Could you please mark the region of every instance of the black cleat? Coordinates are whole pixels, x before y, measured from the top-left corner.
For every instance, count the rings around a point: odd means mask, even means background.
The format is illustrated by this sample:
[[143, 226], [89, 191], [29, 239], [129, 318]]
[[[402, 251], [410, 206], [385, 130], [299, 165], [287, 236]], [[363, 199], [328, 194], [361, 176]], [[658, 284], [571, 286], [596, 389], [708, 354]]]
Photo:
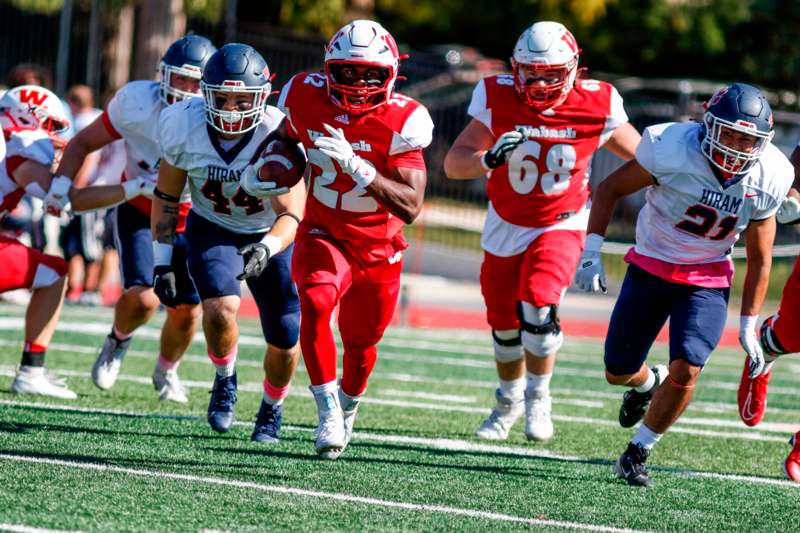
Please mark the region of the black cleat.
[[207, 419], [213, 430], [219, 433], [225, 433], [229, 431], [234, 421], [234, 406], [237, 400], [237, 377], [235, 372], [231, 377], [221, 377], [216, 374], [208, 408]]
[[653, 394], [658, 386], [666, 379], [668, 372], [667, 368], [662, 365], [658, 365], [651, 368], [655, 375], [656, 380], [655, 384], [651, 390], [645, 393], [638, 392], [634, 388], [624, 392], [622, 404], [619, 411], [619, 422], [622, 427], [629, 428], [637, 424], [643, 417], [648, 407]]
[[625, 479], [630, 486], [652, 487], [654, 482], [649, 475], [645, 464], [650, 452], [639, 445], [630, 442], [627, 449], [617, 461], [614, 467], [614, 471], [618, 478]]

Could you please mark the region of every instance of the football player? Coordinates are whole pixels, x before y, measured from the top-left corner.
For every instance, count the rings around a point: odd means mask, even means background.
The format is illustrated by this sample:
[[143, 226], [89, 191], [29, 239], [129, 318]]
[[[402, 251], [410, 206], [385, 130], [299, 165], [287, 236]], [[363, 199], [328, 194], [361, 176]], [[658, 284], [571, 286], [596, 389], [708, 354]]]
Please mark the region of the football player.
[[[68, 126], [67, 115], [59, 99], [50, 91], [41, 87], [26, 85], [9, 90], [0, 101], [0, 124], [3, 134], [0, 140], [0, 218], [14, 209], [25, 193], [43, 200], [51, 183], [51, 167], [64, 142], [58, 135]], [[44, 371], [45, 352], [55, 330], [65, 292], [67, 265], [62, 258], [46, 254], [24, 245], [15, 239], [0, 236], [0, 293], [25, 287], [33, 291], [26, 314], [24, 333], [25, 341], [21, 363], [12, 384], [12, 392], [24, 394], [37, 394], [69, 399], [78, 397], [63, 381]], [[122, 185], [70, 190], [69, 198], [75, 211], [86, 211], [117, 204], [147, 192], [146, 181], [134, 180]]]
[[578, 77], [579, 48], [572, 34], [561, 23], [544, 21], [529, 26], [518, 39], [511, 60], [514, 74], [489, 76], [476, 85], [468, 111], [472, 119], [448, 152], [443, 166], [450, 179], [469, 179], [486, 174], [489, 206], [481, 243], [485, 251], [480, 280], [494, 343], [496, 366], [500, 384], [496, 392], [496, 405], [476, 433], [483, 439], [506, 439], [513, 424], [525, 412], [525, 433], [528, 439], [542, 441], [552, 438], [550, 381], [563, 336], [559, 322], [558, 307], [571, 282], [583, 247], [588, 216], [589, 185], [588, 170], [594, 152], [603, 146], [626, 161], [632, 158], [640, 137], [628, 121], [619, 92], [608, 83]]
[[303, 212], [305, 185], [301, 179], [288, 193], [272, 197], [266, 202], [247, 193], [239, 184], [243, 172], [262, 152], [266, 137], [282, 121], [283, 113], [265, 103], [271, 91], [270, 74], [265, 59], [249, 45], [229, 43], [212, 55], [204, 69], [201, 84], [204, 99], [192, 99], [173, 106], [163, 113], [160, 122], [162, 158], [155, 195], [152, 221], [155, 291], [164, 304], [173, 307], [180, 302], [181, 287], [176, 284], [173, 258], [175, 230], [179, 214], [179, 197], [188, 180], [192, 203], [186, 230], [188, 268], [202, 300], [204, 330], [209, 357], [217, 370], [208, 410], [208, 422], [216, 432], [227, 433], [233, 422], [237, 388], [236, 365], [238, 335], [237, 314], [240, 305], [241, 279], [245, 279], [257, 304], [267, 348], [264, 360], [264, 393], [251, 440], [263, 442], [277, 442], [282, 418], [282, 406], [298, 361], [299, 301], [290, 270], [294, 237]]
[[[399, 292], [403, 250], [408, 246], [401, 232], [404, 223], [411, 223], [421, 210], [427, 176], [422, 150], [431, 143], [433, 124], [425, 106], [394, 91], [400, 57], [394, 38], [377, 22], [356, 19], [336, 32], [325, 49], [324, 72], [297, 73], [283, 88], [277, 105], [287, 115], [274, 136], [304, 145], [312, 172], [304, 220], [299, 227], [291, 273], [300, 291], [301, 311], [300, 341], [319, 415], [315, 446], [317, 453], [325, 459], [337, 459], [351, 438], [356, 413], [378, 353], [376, 347], [392, 317]], [[338, 323], [344, 349], [341, 384], [336, 383], [337, 354], [331, 324], [332, 312], [339, 305]]]
[[[779, 311], [766, 319], [760, 326], [760, 343], [764, 354], [763, 369], [752, 378], [750, 370], [751, 364], [760, 365], [760, 361], [751, 362], [750, 356], [746, 358], [738, 392], [738, 406], [741, 419], [747, 426], [755, 426], [762, 420], [766, 409], [768, 388], [773, 363], [782, 355], [800, 352], [800, 333], [798, 309], [800, 302], [800, 259], [798, 259], [789, 278], [784, 286]], [[794, 167], [795, 181], [787, 197], [776, 214], [777, 222], [785, 224], [800, 224], [800, 182], [800, 145], [791, 154], [790, 160]], [[794, 449], [784, 461], [784, 469], [788, 477], [795, 481], [800, 481], [800, 431], [789, 440]]]
[[[72, 181], [88, 154], [118, 139], [124, 139], [128, 161], [122, 177], [122, 182], [140, 177], [155, 182], [160, 160], [158, 118], [163, 108], [182, 99], [200, 96], [199, 84], [202, 68], [216, 49], [208, 39], [197, 35], [189, 35], [176, 41], [169, 47], [160, 64], [161, 81], [133, 81], [121, 88], [109, 103], [105, 112], [71, 140], [56, 172], [57, 176], [46, 201], [51, 210], [58, 210], [64, 207]], [[135, 330], [149, 320], [159, 308], [159, 301], [153, 291], [153, 261], [150, 231], [150, 216], [151, 202], [149, 198], [139, 198], [116, 208], [116, 236], [124, 291], [115, 308], [113, 325], [92, 368], [92, 381], [102, 390], [110, 389], [116, 381], [124, 357], [131, 344]], [[188, 190], [182, 194], [178, 233], [175, 244], [174, 267], [180, 289], [179, 304], [168, 309], [160, 341], [160, 348], [152, 379], [160, 399], [187, 402], [186, 393], [177, 375], [178, 365], [194, 334], [200, 313], [199, 298], [186, 268], [183, 235], [186, 214], [190, 206]]]
[[[619, 421], [630, 427], [644, 416], [644, 421], [615, 466], [617, 476], [636, 486], [649, 486], [653, 483], [645, 464], [652, 448], [688, 406], [701, 371], [721, 337], [727, 316], [727, 306], [733, 271], [730, 250], [745, 229], [747, 264], [742, 297], [739, 340], [751, 361], [749, 372], [751, 379], [762, 371], [764, 358], [756, 333], [757, 319], [769, 281], [776, 212], [786, 197], [794, 176], [791, 163], [772, 143], [773, 115], [766, 97], [754, 86], [736, 83], [718, 90], [707, 103], [702, 123], [668, 123], [648, 127], [632, 161], [625, 164], [600, 185], [593, 198], [586, 245], [576, 277], [577, 284], [587, 292], [600, 291], [606, 284], [600, 254], [603, 237], [618, 198], [646, 188], [646, 202], [639, 214], [636, 227], [636, 243], [624, 259], [630, 264], [610, 321], [605, 347], [606, 379], [612, 384], [634, 388], [624, 394]], [[669, 317], [670, 325], [670, 365], [666, 379], [655, 375], [645, 362], [652, 343]]]

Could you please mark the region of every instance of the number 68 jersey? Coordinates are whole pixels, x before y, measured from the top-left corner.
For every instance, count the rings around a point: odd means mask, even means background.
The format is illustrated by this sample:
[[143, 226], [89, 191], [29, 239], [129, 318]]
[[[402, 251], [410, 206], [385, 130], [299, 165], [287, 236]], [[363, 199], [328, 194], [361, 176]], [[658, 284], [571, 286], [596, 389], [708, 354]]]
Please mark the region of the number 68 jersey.
[[645, 205], [639, 213], [636, 226], [636, 252], [640, 255], [675, 264], [702, 264], [723, 261], [728, 258], [732, 247], [751, 220], [763, 220], [775, 214], [791, 186], [794, 175], [792, 164], [772, 143], [768, 143], [760, 157], [745, 174], [721, 182], [712, 170], [710, 163], [701, 151], [703, 125], [696, 123], [666, 123], [647, 127], [636, 150], [636, 161], [654, 177], [656, 184], [647, 188]]
[[589, 197], [588, 167], [595, 151], [602, 146], [619, 126], [628, 121], [620, 96], [614, 87], [605, 82], [579, 78], [563, 103], [550, 110], [538, 111], [520, 101], [516, 94], [513, 77], [509, 75], [495, 75], [484, 79], [476, 84], [468, 111], [469, 115], [485, 125], [496, 138], [508, 131], [517, 130], [525, 134], [526, 140], [511, 153], [507, 163], [488, 173], [488, 197], [493, 208], [502, 219], [515, 225], [537, 228], [550, 226], [567, 219], [581, 211]]
[[226, 142], [218, 137], [218, 133], [207, 124], [203, 98], [191, 98], [170, 106], [162, 112], [159, 120], [160, 146], [163, 159], [172, 166], [186, 171], [191, 197], [193, 211], [204, 218], [232, 232], [246, 234], [266, 232], [274, 222], [275, 215], [269, 202], [245, 193], [239, 184], [242, 171], [254, 159], [267, 135], [276, 128], [284, 115], [274, 107], [267, 105], [263, 121], [258, 127], [241, 136], [235, 144], [225, 149]]

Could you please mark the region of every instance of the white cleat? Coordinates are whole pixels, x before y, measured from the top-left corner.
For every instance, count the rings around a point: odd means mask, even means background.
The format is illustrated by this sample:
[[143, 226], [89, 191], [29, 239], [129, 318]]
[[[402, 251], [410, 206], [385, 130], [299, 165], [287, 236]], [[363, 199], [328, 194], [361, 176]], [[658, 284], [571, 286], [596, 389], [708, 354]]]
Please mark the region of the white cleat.
[[12, 392], [19, 394], [30, 394], [54, 397], [62, 399], [77, 399], [77, 394], [69, 389], [64, 380], [52, 374], [45, 372], [44, 368], [38, 367], [19, 366], [14, 380], [11, 386]]
[[552, 401], [550, 396], [538, 397], [528, 397], [526, 393], [525, 404], [525, 412], [526, 416], [525, 433], [529, 440], [540, 441], [546, 441], [553, 437], [554, 431], [551, 415]]
[[172, 401], [182, 403], [187, 403], [188, 401], [186, 390], [180, 380], [176, 371], [172, 370], [167, 371], [160, 368], [156, 367], [152, 376], [152, 382], [156, 391], [159, 395], [159, 399], [165, 401]]
[[360, 405], [360, 395], [357, 399], [352, 400], [339, 388], [338, 392], [340, 404], [342, 406], [345, 434], [345, 442], [343, 450], [347, 447], [352, 438], [354, 423], [356, 419], [359, 405]]
[[495, 390], [497, 402], [490, 415], [482, 424], [476, 432], [476, 436], [483, 439], [492, 440], [507, 440], [510, 429], [523, 413], [524, 407], [522, 400], [515, 401], [502, 395], [500, 388]]
[[336, 460], [340, 456], [347, 444], [347, 440], [343, 414], [340, 409], [332, 410], [320, 415], [320, 420], [316, 432], [315, 450], [320, 457], [327, 460]]
[[106, 338], [103, 346], [92, 368], [92, 380], [97, 387], [103, 390], [108, 390], [114, 385], [118, 377], [123, 359], [132, 340], [132, 337], [120, 342], [110, 333]]

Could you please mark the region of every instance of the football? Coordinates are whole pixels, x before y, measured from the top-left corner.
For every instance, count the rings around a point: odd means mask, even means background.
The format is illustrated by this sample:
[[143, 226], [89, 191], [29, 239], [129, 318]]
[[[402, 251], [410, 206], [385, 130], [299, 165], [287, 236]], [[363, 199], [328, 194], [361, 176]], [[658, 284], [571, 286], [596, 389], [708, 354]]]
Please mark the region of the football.
[[278, 187], [292, 187], [302, 179], [306, 168], [306, 157], [301, 147], [297, 143], [281, 141], [276, 139], [269, 142], [260, 155], [263, 165], [258, 172], [258, 179], [262, 181], [275, 181]]

